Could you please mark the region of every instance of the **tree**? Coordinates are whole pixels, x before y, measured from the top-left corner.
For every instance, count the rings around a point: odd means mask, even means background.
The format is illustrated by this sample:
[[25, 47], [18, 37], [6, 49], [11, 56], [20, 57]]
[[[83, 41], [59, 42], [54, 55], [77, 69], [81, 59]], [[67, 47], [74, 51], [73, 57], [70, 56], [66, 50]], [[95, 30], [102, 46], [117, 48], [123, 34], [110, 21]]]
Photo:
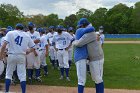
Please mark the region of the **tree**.
[[14, 27], [16, 23], [21, 22], [21, 20], [19, 19], [23, 18], [23, 13], [19, 11], [19, 9], [17, 7], [10, 4], [1, 4], [0, 7], [2, 12], [1, 13], [2, 18], [1, 16], [2, 20], [0, 20], [4, 22], [3, 23], [1, 22], [3, 25], [4, 27], [5, 25], [5, 27], [9, 25]]
[[135, 4], [135, 8], [133, 10], [131, 18], [132, 20], [131, 25], [133, 29], [132, 28], [133, 33], [139, 33], [140, 35], [140, 2], [138, 2]]
[[107, 9], [105, 8], [101, 8], [97, 9], [91, 17], [93, 26], [96, 28], [97, 31], [100, 25], [101, 27], [101, 25], [105, 27], [106, 21], [106, 19], [107, 15], [106, 17]]
[[108, 12], [107, 13], [107, 20], [106, 21], [108, 33], [118, 34], [119, 33], [129, 33], [129, 30], [127, 29], [129, 25], [129, 21], [128, 23], [130, 17], [126, 14], [131, 11], [128, 9], [131, 9], [124, 4], [120, 3], [121, 4], [115, 5], [111, 10], [110, 8]]
[[6, 27], [6, 21], [8, 17], [8, 13], [2, 8], [0, 6], [0, 26], [2, 27]]
[[59, 25], [60, 20], [59, 19], [57, 14], [51, 14], [49, 15], [44, 17], [44, 25], [48, 26], [55, 25], [53, 26]]
[[75, 27], [77, 24], [77, 18], [75, 14], [71, 14], [71, 15], [65, 18], [64, 22], [64, 26], [69, 27]]
[[81, 10], [80, 8], [78, 12], [76, 12], [77, 19], [79, 20], [81, 18], [86, 17], [84, 18], [89, 18], [89, 20], [92, 14], [93, 16], [93, 12], [90, 10], [86, 10], [88, 9], [81, 8]]

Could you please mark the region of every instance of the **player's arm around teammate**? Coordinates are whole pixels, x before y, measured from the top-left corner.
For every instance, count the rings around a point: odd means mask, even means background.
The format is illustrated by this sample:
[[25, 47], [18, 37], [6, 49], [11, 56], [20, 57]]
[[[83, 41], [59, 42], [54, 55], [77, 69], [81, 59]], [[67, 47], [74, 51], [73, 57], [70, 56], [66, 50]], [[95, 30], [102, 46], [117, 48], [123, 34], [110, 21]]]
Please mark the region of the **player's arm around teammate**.
[[97, 40], [97, 36], [95, 32], [91, 32], [91, 33], [84, 34], [80, 39], [75, 41], [73, 44], [78, 47], [83, 47], [81, 46], [87, 45], [87, 48], [90, 62], [89, 60], [89, 62], [90, 70], [93, 82], [94, 81], [95, 81], [96, 91], [96, 93], [104, 93], [104, 89], [103, 78], [103, 72], [104, 56], [103, 51], [100, 44], [100, 41]]

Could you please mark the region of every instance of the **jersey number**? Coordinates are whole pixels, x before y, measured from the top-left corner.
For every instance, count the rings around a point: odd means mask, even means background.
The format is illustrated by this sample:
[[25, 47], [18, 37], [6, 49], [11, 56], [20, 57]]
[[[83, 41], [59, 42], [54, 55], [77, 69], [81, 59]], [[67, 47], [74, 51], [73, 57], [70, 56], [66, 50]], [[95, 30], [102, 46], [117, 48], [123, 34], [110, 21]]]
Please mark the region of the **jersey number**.
[[21, 46], [21, 45], [23, 38], [24, 37], [17, 36], [15, 39], [16, 44]]
[[63, 41], [63, 45], [66, 45], [66, 41]]

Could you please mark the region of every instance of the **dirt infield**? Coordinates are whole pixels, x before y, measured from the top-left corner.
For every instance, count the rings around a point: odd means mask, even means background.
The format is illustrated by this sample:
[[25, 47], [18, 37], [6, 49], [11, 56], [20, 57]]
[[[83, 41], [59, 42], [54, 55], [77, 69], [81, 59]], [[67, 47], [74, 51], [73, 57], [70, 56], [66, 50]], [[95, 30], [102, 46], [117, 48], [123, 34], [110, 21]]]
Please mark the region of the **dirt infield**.
[[[38, 85], [27, 85], [27, 93], [77, 93], [77, 88], [75, 87], [67, 87], [53, 86]], [[132, 90], [118, 89], [105, 89], [105, 93], [140, 93], [140, 90]], [[20, 90], [21, 92], [20, 88], [20, 85], [13, 86], [13, 84], [10, 88], [10, 93], [21, 93]], [[85, 93], [95, 93], [95, 89], [93, 88], [85, 88]], [[2, 84], [2, 91], [0, 91], [0, 93], [5, 93], [3, 92], [4, 90], [4, 84]]]
[[105, 43], [118, 44], [140, 44], [140, 41], [105, 41]]

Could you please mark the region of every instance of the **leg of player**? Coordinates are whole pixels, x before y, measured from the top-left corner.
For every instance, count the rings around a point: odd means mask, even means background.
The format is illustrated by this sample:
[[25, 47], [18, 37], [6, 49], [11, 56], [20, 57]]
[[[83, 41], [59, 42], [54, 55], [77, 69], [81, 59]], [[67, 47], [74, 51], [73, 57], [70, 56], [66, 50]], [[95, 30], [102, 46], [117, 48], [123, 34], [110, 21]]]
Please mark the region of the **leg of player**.
[[104, 93], [104, 85], [102, 77], [103, 77], [103, 69], [104, 59], [101, 60], [90, 62], [90, 68], [92, 79], [94, 82], [95, 80], [96, 92], [97, 93]]
[[33, 71], [33, 64], [35, 61], [34, 55], [35, 54], [31, 53], [26, 56], [27, 62], [27, 70], [28, 78], [30, 85], [32, 83]]
[[42, 50], [41, 52], [40, 50], [40, 57], [41, 65], [43, 66], [44, 72], [44, 76], [47, 76], [48, 74], [48, 70], [46, 62], [46, 58], [45, 54], [46, 50]]
[[68, 61], [69, 57], [68, 52], [69, 51], [63, 50], [63, 59], [65, 71], [66, 75], [66, 79], [69, 81], [70, 81], [69, 76], [69, 65]]
[[61, 75], [59, 79], [63, 79], [64, 77], [64, 65], [62, 55], [62, 53], [63, 55], [62, 50], [58, 50], [57, 53], [58, 63], [59, 61], [60, 73]]
[[70, 49], [68, 50], [69, 60], [69, 67], [71, 67], [72, 61], [72, 49]]
[[80, 60], [76, 62], [77, 75], [78, 79], [78, 93], [84, 93], [84, 88], [86, 81], [86, 61], [88, 60], [84, 59], [82, 60]]
[[7, 61], [6, 75], [5, 84], [5, 91], [6, 93], [10, 91], [9, 90], [12, 78], [13, 74], [14, 71], [16, 67], [16, 63], [14, 59], [12, 57], [14, 56], [9, 55]]
[[55, 66], [55, 60], [54, 47], [52, 46], [50, 46], [50, 54], [51, 62], [53, 67], [52, 67], [54, 70]]
[[[19, 78], [22, 91], [22, 93], [26, 93], [26, 64], [25, 66], [26, 62], [25, 64], [26, 60], [25, 62], [25, 56], [23, 55], [18, 55], [19, 57], [17, 61], [18, 62], [17, 65], [17, 73]], [[20, 60], [18, 63], [19, 58]]]

